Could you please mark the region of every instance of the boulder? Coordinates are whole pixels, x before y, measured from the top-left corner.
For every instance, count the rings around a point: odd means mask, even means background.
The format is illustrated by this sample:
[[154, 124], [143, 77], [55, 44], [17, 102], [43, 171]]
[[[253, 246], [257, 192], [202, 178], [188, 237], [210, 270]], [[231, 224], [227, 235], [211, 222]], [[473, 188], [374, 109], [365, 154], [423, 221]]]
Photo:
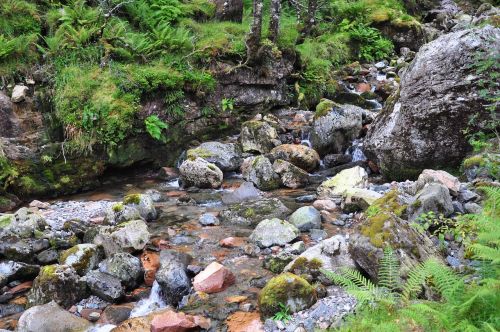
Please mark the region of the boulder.
[[273, 168], [274, 172], [278, 174], [281, 179], [281, 183], [286, 187], [294, 189], [304, 187], [309, 183], [309, 174], [303, 170], [292, 164], [283, 160], [279, 159], [273, 162]]
[[289, 222], [297, 227], [301, 231], [307, 231], [314, 228], [318, 229], [321, 228], [321, 216], [318, 210], [311, 206], [305, 206], [296, 210], [289, 218]]
[[252, 120], [244, 122], [241, 129], [240, 140], [242, 146], [243, 152], [261, 153], [262, 154], [267, 153], [278, 144], [279, 144], [277, 131], [274, 126], [265, 121]]
[[91, 293], [101, 298], [106, 301], [111, 302], [116, 302], [122, 298], [125, 294], [123, 287], [122, 287], [120, 279], [116, 277], [106, 273], [101, 272], [97, 270], [94, 270], [89, 272], [86, 276], [86, 281]]
[[382, 197], [383, 195], [375, 191], [367, 189], [361, 188], [349, 188], [344, 191], [344, 200], [342, 203], [343, 210], [352, 211], [365, 210], [371, 205], [378, 199]]
[[431, 211], [437, 214], [442, 214], [446, 217], [452, 214], [454, 210], [451, 197], [448, 188], [438, 183], [432, 183], [425, 186], [415, 197], [415, 201], [412, 203], [410, 208], [411, 220], [415, 219], [423, 213], [426, 213]]
[[156, 280], [161, 287], [164, 298], [168, 304], [175, 306], [180, 302], [183, 297], [189, 293], [191, 286], [191, 281], [186, 271], [187, 266], [189, 262], [187, 255], [178, 253], [170, 250], [163, 250], [160, 254], [160, 266], [156, 274]]
[[324, 240], [309, 248], [292, 261], [285, 267], [285, 271], [290, 271], [299, 257], [307, 259], [308, 261], [317, 260], [321, 263], [321, 267], [329, 271], [337, 271], [344, 267], [355, 268], [355, 263], [349, 254], [348, 241], [344, 235], [336, 235], [332, 237]]
[[132, 252], [144, 249], [149, 240], [150, 236], [146, 223], [142, 220], [134, 220], [115, 226], [100, 226], [97, 230], [97, 234], [93, 240], [93, 244], [100, 245], [103, 247], [106, 257], [109, 257], [113, 254], [119, 252]]
[[131, 194], [125, 196], [123, 201], [123, 205], [132, 207], [136, 209], [139, 213], [142, 218], [148, 221], [154, 220], [157, 216], [157, 212], [154, 206], [154, 201], [150, 195], [142, 194]]
[[196, 275], [193, 282], [193, 286], [196, 291], [208, 293], [215, 293], [220, 292], [224, 290], [235, 282], [235, 277], [231, 271], [222, 265], [216, 262], [213, 262], [204, 269], [203, 271]]
[[296, 275], [287, 272], [272, 278], [261, 291], [258, 301], [260, 312], [265, 317], [271, 317], [276, 313], [280, 311], [280, 304], [287, 306], [292, 314], [293, 313], [309, 308], [316, 302], [317, 296], [313, 286], [309, 284], [306, 280]]
[[457, 196], [460, 189], [460, 181], [454, 176], [446, 172], [447, 171], [425, 169], [418, 178], [417, 183], [417, 190], [421, 190], [427, 183], [439, 183], [444, 186], [448, 188], [450, 192], [453, 196]]
[[14, 214], [7, 214], [0, 216], [0, 237], [9, 236], [14, 236], [22, 238], [29, 238], [34, 237], [34, 231], [43, 231], [47, 225], [44, 217], [39, 212], [35, 212], [27, 208], [23, 207]]
[[261, 193], [258, 189], [256, 189], [253, 183], [245, 181], [238, 188], [231, 192], [229, 191], [225, 191], [222, 196], [222, 200], [224, 204], [231, 204], [240, 203], [249, 200], [254, 200], [260, 197]]
[[141, 215], [137, 209], [133, 206], [129, 205], [125, 205], [119, 202], [109, 206], [106, 210], [105, 222], [108, 224], [114, 225], [119, 224], [133, 220], [141, 219]]
[[318, 154], [315, 150], [304, 145], [286, 144], [278, 146], [271, 150], [270, 155], [273, 160], [281, 159], [287, 161], [296, 166], [308, 172], [312, 172], [318, 167], [320, 162], [320, 158]]
[[53, 332], [85, 331], [91, 327], [91, 324], [85, 319], [79, 317], [63, 309], [54, 301], [43, 305], [35, 306], [25, 311], [19, 319], [17, 330], [25, 332], [44, 332], [48, 331]]
[[27, 86], [21, 85], [15, 85], [12, 92], [11, 100], [13, 103], [17, 103], [25, 101], [26, 98], [28, 93], [29, 89]]
[[261, 190], [271, 190], [279, 188], [281, 184], [280, 178], [278, 174], [273, 170], [273, 167], [269, 159], [263, 156], [258, 156], [254, 157], [250, 157], [245, 159], [241, 167], [242, 174], [244, 179], [255, 184], [255, 186]]
[[235, 204], [231, 205], [225, 210], [221, 211], [220, 216], [224, 222], [252, 226], [264, 219], [279, 218], [285, 218], [291, 212], [278, 198], [266, 198], [258, 200], [247, 202], [244, 204]]
[[2, 261], [0, 264], [0, 274], [4, 279], [6, 283], [18, 280], [31, 280], [37, 276], [41, 268], [37, 265], [33, 265], [20, 262], [10, 261]]
[[255, 243], [262, 248], [270, 247], [275, 245], [282, 246], [288, 243], [297, 238], [300, 233], [299, 229], [295, 226], [286, 221], [276, 218], [271, 219], [266, 219], [260, 222], [256, 227], [250, 236], [250, 240]]
[[132, 289], [136, 287], [140, 282], [144, 274], [140, 259], [128, 253], [116, 253], [107, 259], [103, 261], [99, 264], [99, 271], [113, 276], [119, 279], [124, 287], [128, 289]]
[[28, 295], [28, 307], [47, 303], [53, 301], [66, 308], [72, 305], [87, 296], [86, 284], [84, 279], [80, 278], [76, 272], [72, 267], [64, 265], [48, 265], [41, 268], [39, 275], [35, 279]]
[[179, 169], [180, 173], [180, 178], [184, 186], [188, 187], [193, 186], [200, 188], [218, 188], [221, 186], [223, 178], [223, 173], [216, 165], [212, 164], [201, 158], [198, 157], [194, 159], [186, 159], [182, 164]]
[[361, 188], [366, 186], [368, 175], [365, 169], [359, 166], [343, 170], [337, 174], [333, 177], [321, 183], [321, 184], [317, 189], [318, 196], [322, 198], [341, 196], [349, 189], [356, 188]]
[[[483, 75], [471, 69], [479, 53], [487, 54], [500, 48], [500, 29], [489, 26], [479, 28], [473, 28], [446, 34], [423, 46], [416, 55], [414, 60], [401, 76], [401, 85], [399, 91], [391, 96], [384, 109], [372, 124], [365, 139], [365, 152], [368, 158], [377, 162], [383, 174], [390, 179], [401, 180], [417, 177], [423, 169], [458, 166], [471, 148], [464, 133], [465, 129], [476, 132], [484, 129], [485, 119], [489, 114], [485, 107], [490, 103], [481, 92]], [[469, 124], [470, 117], [480, 114], [474, 124]]]
[[316, 108], [316, 112], [311, 137], [311, 142], [315, 150], [324, 155], [330, 153], [338, 154], [344, 152], [350, 146], [352, 141], [358, 137], [362, 128], [363, 109], [353, 105], [340, 105], [324, 99]]
[[240, 147], [236, 144], [232, 143], [208, 142], [204, 142], [199, 147], [188, 150], [186, 155], [188, 159], [202, 158], [211, 163], [215, 164], [218, 168], [224, 172], [229, 171], [234, 171], [239, 169], [242, 163], [242, 159]]
[[62, 265], [68, 265], [74, 268], [77, 273], [82, 276], [91, 270], [97, 267], [98, 264], [102, 257], [100, 249], [97, 245], [93, 244], [79, 244], [75, 246], [62, 252], [59, 259], [59, 263]]

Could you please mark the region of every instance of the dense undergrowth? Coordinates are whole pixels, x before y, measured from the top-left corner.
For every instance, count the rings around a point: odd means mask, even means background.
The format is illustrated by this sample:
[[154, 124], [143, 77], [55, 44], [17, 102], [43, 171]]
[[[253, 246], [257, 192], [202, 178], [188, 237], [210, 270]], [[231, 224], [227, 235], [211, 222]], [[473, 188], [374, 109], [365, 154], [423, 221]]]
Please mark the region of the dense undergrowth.
[[[324, 271], [334, 282], [343, 286], [359, 300], [357, 313], [346, 320], [347, 324], [340, 329], [344, 331], [498, 331], [500, 327], [500, 207], [500, 189], [495, 187], [482, 187], [487, 197], [482, 213], [478, 215], [471, 215], [461, 220], [470, 231], [465, 234], [467, 255], [475, 262], [474, 268], [462, 274], [457, 274], [436, 259], [430, 259], [413, 269], [409, 274], [408, 280], [404, 283], [400, 282], [398, 262], [390, 248], [385, 249], [379, 270], [379, 283], [376, 285], [356, 271], [344, 270], [340, 274]], [[422, 291], [425, 284], [426, 292]]]
[[[207, 0], [138, 0], [130, 1], [108, 0], [4, 0], [0, 5], [0, 72], [4, 85], [21, 81], [35, 76], [51, 89], [49, 96], [53, 104], [57, 119], [63, 128], [70, 147], [78, 151], [89, 151], [96, 144], [110, 148], [120, 143], [124, 138], [139, 132], [146, 132], [147, 114], [139, 114], [141, 101], [154, 94], [165, 95], [165, 114], [156, 114], [161, 121], [168, 122], [183, 115], [181, 102], [185, 95], [205, 96], [215, 89], [215, 81], [209, 65], [220, 60], [234, 65], [244, 61], [246, 54], [245, 38], [251, 21], [251, 1], [245, 1], [242, 23], [216, 21], [214, 17], [215, 5]], [[278, 49], [296, 53], [300, 60], [298, 78], [295, 88], [299, 101], [305, 106], [312, 106], [324, 95], [335, 91], [336, 85], [332, 75], [334, 68], [353, 60], [371, 61], [386, 57], [393, 49], [392, 43], [383, 37], [371, 24], [387, 21], [399, 24], [419, 24], [406, 14], [399, 0], [331, 0], [321, 4], [315, 28], [310, 35], [300, 38], [301, 24], [296, 12], [285, 4], [281, 18], [281, 33], [276, 42]], [[213, 115], [220, 105], [207, 105], [204, 115]], [[263, 37], [267, 37], [267, 22], [264, 22]]]

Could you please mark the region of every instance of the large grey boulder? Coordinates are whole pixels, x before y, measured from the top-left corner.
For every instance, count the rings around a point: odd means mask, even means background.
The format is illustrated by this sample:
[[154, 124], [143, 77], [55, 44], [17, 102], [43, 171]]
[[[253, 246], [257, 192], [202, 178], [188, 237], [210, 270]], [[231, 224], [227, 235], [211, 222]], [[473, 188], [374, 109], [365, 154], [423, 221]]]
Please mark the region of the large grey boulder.
[[254, 157], [250, 157], [245, 159], [242, 165], [241, 169], [243, 178], [247, 181], [252, 182], [255, 186], [261, 190], [271, 190], [279, 188], [281, 184], [281, 181], [279, 176], [274, 170], [270, 160], [263, 156], [258, 156]]
[[305, 171], [289, 162], [279, 159], [274, 161], [273, 166], [273, 170], [280, 176], [282, 184], [286, 187], [295, 189], [306, 186], [309, 182], [309, 174]]
[[209, 162], [214, 164], [223, 171], [233, 171], [239, 169], [242, 162], [241, 149], [237, 144], [232, 143], [210, 142], [204, 142], [199, 147], [187, 150], [187, 158], [194, 158], [199, 157], [204, 159]]
[[289, 218], [289, 222], [297, 227], [300, 231], [306, 231], [312, 229], [317, 229], [321, 228], [321, 216], [319, 211], [315, 208], [311, 206], [305, 206], [296, 210]]
[[194, 186], [200, 188], [218, 188], [221, 186], [223, 178], [223, 172], [214, 164], [210, 163], [204, 159], [197, 157], [196, 158], [186, 159], [179, 168], [182, 184], [187, 187]]
[[275, 245], [282, 246], [290, 242], [296, 238], [300, 233], [299, 229], [295, 226], [286, 221], [276, 218], [271, 219], [266, 219], [260, 222], [256, 227], [250, 236], [250, 240], [255, 243], [262, 248], [270, 247]]
[[260, 197], [261, 193], [258, 189], [256, 189], [253, 183], [246, 181], [241, 184], [238, 188], [233, 191], [225, 191], [222, 196], [223, 203], [228, 204], [240, 203], [246, 201], [250, 200], [254, 200]]
[[246, 202], [243, 204], [238, 203], [230, 205], [227, 209], [221, 211], [220, 216], [223, 222], [250, 226], [255, 225], [263, 219], [267, 219], [278, 218], [283, 219], [292, 212], [277, 198], [266, 198], [258, 200]]
[[87, 293], [86, 284], [84, 279], [80, 277], [72, 267], [65, 265], [48, 265], [41, 268], [39, 275], [35, 279], [32, 287], [28, 295], [28, 306], [33, 306], [47, 303], [53, 301], [66, 308], [86, 297]]
[[323, 100], [318, 106], [311, 135], [311, 142], [315, 150], [324, 155], [330, 153], [343, 153], [350, 145], [352, 141], [358, 137], [362, 128], [363, 109], [353, 105], [339, 105], [332, 102], [328, 105], [326, 100]]
[[410, 207], [410, 212], [412, 221], [423, 213], [426, 213], [431, 211], [437, 214], [442, 214], [446, 217], [452, 214], [454, 210], [451, 197], [448, 188], [441, 184], [437, 183], [429, 183], [422, 190], [417, 193], [414, 203]]
[[[476, 131], [484, 129], [484, 117], [489, 116], [486, 106], [491, 103], [480, 93], [482, 76], [473, 67], [480, 53], [485, 55], [500, 49], [500, 29], [488, 26], [447, 33], [422, 47], [411, 64], [402, 75], [400, 89], [390, 97], [384, 109], [372, 124], [365, 140], [365, 153], [372, 160], [377, 162], [383, 174], [390, 179], [403, 180], [417, 177], [423, 169], [458, 165], [471, 149], [464, 131], [466, 128]], [[470, 117], [478, 115], [477, 121], [473, 125], [469, 124]]]
[[144, 272], [139, 258], [135, 257], [128, 253], [116, 253], [109, 258], [103, 261], [99, 265], [99, 271], [106, 273], [113, 276], [117, 278], [121, 281], [122, 285], [129, 289], [136, 287], [140, 282], [144, 275]]
[[69, 249], [62, 252], [59, 259], [59, 263], [62, 265], [68, 265], [74, 268], [76, 272], [80, 275], [84, 275], [92, 269], [96, 268], [102, 258], [101, 250], [97, 245], [93, 244], [78, 244]]
[[120, 280], [116, 277], [106, 273], [101, 272], [98, 270], [94, 270], [89, 272], [86, 276], [86, 281], [91, 293], [107, 301], [112, 302], [116, 302], [123, 297], [125, 293]]
[[169, 250], [163, 250], [160, 254], [160, 266], [156, 274], [156, 280], [160, 286], [165, 300], [169, 304], [175, 306], [181, 301], [183, 297], [189, 293], [191, 286], [191, 280], [187, 274], [186, 269], [190, 259], [188, 255]]
[[265, 121], [253, 120], [249, 120], [251, 121], [244, 122], [241, 129], [240, 140], [242, 146], [243, 152], [262, 153], [266, 153], [268, 152], [279, 143], [278, 139], [278, 135], [276, 130], [274, 126]]
[[280, 159], [289, 162], [294, 165], [308, 172], [312, 172], [318, 167], [320, 162], [320, 158], [317, 152], [313, 149], [309, 147], [304, 145], [288, 144], [283, 144], [272, 149], [270, 153], [271, 158], [274, 160]]
[[115, 253], [120, 252], [132, 252], [144, 249], [144, 248], [149, 240], [150, 236], [146, 223], [142, 220], [134, 220], [115, 226], [102, 226], [97, 229], [97, 233], [93, 239], [93, 244], [100, 245], [103, 247], [106, 257], [109, 257]]
[[56, 302], [53, 301], [46, 304], [33, 307], [25, 311], [21, 316], [18, 323], [17, 331], [28, 332], [76, 332], [85, 331], [91, 327], [90, 322], [83, 318], [81, 318], [61, 308]]

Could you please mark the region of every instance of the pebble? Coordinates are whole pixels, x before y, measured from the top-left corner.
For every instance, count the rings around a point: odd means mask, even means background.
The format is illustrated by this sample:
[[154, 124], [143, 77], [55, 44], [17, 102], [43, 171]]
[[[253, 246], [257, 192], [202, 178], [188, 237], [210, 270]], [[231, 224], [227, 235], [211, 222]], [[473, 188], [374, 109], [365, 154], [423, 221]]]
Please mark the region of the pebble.
[[313, 194], [309, 195], [306, 195], [295, 198], [295, 201], [298, 203], [310, 203], [314, 201], [317, 197], [317, 195]]

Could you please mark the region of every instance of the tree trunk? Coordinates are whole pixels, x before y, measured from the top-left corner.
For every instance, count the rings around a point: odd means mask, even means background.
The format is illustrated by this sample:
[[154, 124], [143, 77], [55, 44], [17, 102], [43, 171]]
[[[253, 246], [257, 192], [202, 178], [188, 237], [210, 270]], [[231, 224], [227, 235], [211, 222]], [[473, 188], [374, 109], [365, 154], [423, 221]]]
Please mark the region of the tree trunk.
[[247, 44], [247, 63], [251, 64], [253, 62], [257, 59], [257, 54], [259, 50], [260, 46], [262, 29], [262, 20], [263, 0], [253, 0], [253, 21], [251, 25], [250, 32], [246, 42]]
[[301, 41], [303, 41], [306, 37], [310, 35], [316, 23], [316, 20], [315, 20], [318, 4], [317, 0], [309, 0], [308, 3], [308, 7], [307, 12], [305, 16], [304, 27], [302, 30], [301, 35]]
[[281, 4], [281, 0], [271, 0], [270, 22], [269, 25], [269, 39], [274, 43], [276, 43], [278, 39], [280, 30], [280, 24]]

